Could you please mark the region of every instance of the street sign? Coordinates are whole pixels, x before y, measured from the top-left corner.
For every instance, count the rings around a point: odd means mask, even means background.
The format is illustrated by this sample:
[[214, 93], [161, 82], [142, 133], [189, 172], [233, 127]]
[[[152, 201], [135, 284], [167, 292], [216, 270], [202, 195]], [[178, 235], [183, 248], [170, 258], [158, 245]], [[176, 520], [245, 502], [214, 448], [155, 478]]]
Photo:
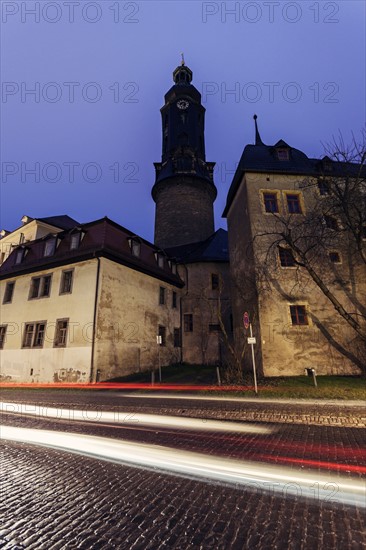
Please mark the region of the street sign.
[[248, 340], [248, 344], [256, 344], [256, 337], [248, 337], [247, 342]]
[[248, 312], [245, 312], [243, 315], [243, 320], [244, 328], [247, 329], [249, 328], [250, 323], [249, 316]]

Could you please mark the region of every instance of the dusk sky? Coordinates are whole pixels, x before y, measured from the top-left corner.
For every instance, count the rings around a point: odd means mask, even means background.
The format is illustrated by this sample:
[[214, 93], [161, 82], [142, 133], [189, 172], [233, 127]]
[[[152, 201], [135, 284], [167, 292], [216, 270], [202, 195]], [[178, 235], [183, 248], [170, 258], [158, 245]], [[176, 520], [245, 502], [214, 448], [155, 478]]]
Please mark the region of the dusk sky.
[[153, 163], [161, 160], [161, 127], [160, 110], [164, 102], [164, 95], [173, 83], [172, 72], [180, 63], [181, 51], [193, 73], [193, 83], [201, 93], [206, 112], [206, 160], [217, 163], [215, 178], [218, 194], [215, 206], [216, 228], [227, 226], [221, 216], [235, 167], [245, 145], [254, 141], [253, 113], [257, 114], [262, 140], [271, 145], [280, 139], [314, 157], [324, 156], [322, 143], [329, 142], [342, 131], [345, 141], [351, 141], [352, 132], [358, 137], [365, 122], [365, 3], [361, 1], [320, 2], [314, 1], [283, 2], [117, 1], [1, 1], [1, 47], [1, 228], [12, 230], [19, 226], [21, 216], [42, 217], [66, 213], [82, 223], [107, 216], [145, 238], [153, 241], [154, 207], [151, 192], [155, 174]]

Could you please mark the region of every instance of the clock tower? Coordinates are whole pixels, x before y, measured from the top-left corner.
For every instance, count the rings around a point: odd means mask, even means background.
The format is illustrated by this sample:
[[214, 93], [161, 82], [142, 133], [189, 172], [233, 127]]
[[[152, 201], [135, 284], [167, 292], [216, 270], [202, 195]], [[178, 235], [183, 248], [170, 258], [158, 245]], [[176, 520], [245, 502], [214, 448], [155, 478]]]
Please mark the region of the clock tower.
[[215, 163], [206, 162], [205, 152], [204, 125], [205, 109], [201, 103], [201, 94], [192, 84], [192, 71], [183, 62], [173, 73], [174, 84], [165, 95], [165, 103], [161, 110], [162, 124], [162, 162], [155, 163], [156, 177], [152, 192], [152, 196], [156, 204], [155, 225], [155, 244], [163, 249], [205, 240], [214, 233], [214, 224], [213, 203], [217, 195], [217, 191], [213, 181], [213, 171]]

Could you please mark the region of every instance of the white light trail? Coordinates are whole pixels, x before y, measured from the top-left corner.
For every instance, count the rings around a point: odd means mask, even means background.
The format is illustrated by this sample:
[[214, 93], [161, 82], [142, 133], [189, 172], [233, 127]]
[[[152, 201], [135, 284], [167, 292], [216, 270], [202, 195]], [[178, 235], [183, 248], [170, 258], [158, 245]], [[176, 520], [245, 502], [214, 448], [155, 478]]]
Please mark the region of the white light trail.
[[35, 444], [67, 451], [124, 464], [136, 465], [184, 476], [230, 484], [237, 488], [243, 487], [280, 496], [294, 495], [298, 497], [305, 497], [336, 505], [340, 503], [366, 508], [365, 487], [364, 480], [346, 478], [338, 475], [335, 479], [329, 472], [299, 472], [289, 468], [255, 463], [247, 461], [243, 462], [227, 458], [208, 456], [188, 451], [176, 450], [166, 447], [111, 439], [95, 436], [61, 432], [3, 426], [1, 430], [1, 439], [6, 440]]
[[70, 421], [97, 422], [105, 422], [115, 424], [142, 425], [147, 426], [183, 429], [189, 429], [197, 431], [212, 431], [267, 434], [271, 434], [274, 430], [273, 428], [247, 423], [211, 420], [173, 416], [168, 416], [136, 413], [132, 412], [92, 410], [87, 409], [83, 410], [65, 409], [29, 404], [23, 404], [0, 402], [0, 412], [29, 416], [45, 419], [53, 419]]

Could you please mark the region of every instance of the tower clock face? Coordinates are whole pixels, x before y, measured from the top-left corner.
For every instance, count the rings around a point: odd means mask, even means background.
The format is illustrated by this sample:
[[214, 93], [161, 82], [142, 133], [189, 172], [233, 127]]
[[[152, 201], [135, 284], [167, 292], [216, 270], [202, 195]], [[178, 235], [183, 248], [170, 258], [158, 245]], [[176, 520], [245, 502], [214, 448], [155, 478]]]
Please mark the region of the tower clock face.
[[189, 102], [187, 100], [183, 99], [182, 99], [178, 101], [177, 102], [177, 107], [181, 110], [186, 110], [189, 106]]

